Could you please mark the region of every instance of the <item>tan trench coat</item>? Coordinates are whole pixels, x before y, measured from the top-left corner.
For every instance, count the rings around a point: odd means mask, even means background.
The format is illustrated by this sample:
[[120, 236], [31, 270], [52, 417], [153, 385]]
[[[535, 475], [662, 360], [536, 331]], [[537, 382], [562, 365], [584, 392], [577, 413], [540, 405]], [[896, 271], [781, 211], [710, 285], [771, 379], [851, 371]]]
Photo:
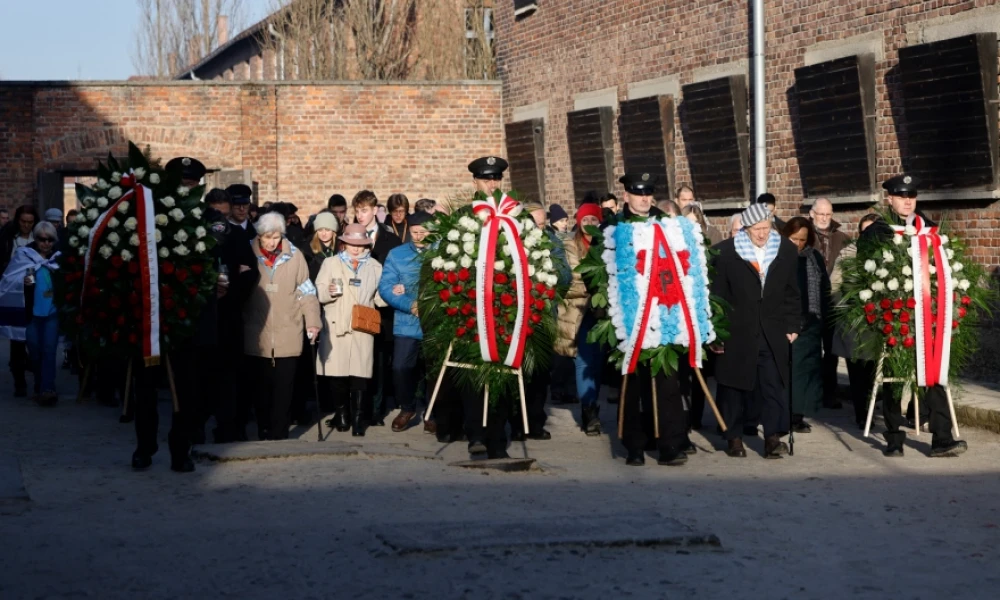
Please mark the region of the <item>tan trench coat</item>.
[[[352, 309], [355, 304], [370, 307], [385, 306], [377, 292], [382, 267], [379, 262], [369, 257], [357, 274], [337, 255], [324, 260], [316, 279], [319, 301], [323, 309], [323, 330], [320, 336], [316, 368], [318, 376], [372, 378], [375, 336], [351, 330]], [[330, 297], [329, 288], [331, 281], [336, 278], [343, 280], [344, 294], [339, 297]], [[359, 286], [352, 286], [349, 281], [356, 278], [362, 280]]]
[[577, 356], [577, 346], [576, 339], [589, 299], [586, 287], [580, 274], [574, 271], [579, 264], [584, 250], [576, 235], [564, 241], [565, 253], [567, 262], [573, 271], [571, 283], [558, 309], [558, 331], [554, 350], [558, 355], [573, 358]]

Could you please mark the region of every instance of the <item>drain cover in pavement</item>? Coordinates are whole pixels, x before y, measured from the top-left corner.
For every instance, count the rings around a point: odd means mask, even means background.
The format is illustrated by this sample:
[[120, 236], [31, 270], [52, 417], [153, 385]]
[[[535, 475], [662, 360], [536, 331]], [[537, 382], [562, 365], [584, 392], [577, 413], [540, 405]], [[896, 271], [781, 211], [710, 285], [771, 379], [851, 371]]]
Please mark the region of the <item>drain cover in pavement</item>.
[[490, 470], [496, 470], [504, 472], [524, 472], [533, 471], [538, 472], [542, 470], [538, 465], [536, 460], [532, 458], [508, 458], [502, 459], [470, 460], [451, 463], [448, 465], [466, 468]]
[[[514, 521], [418, 523], [402, 528], [397, 525], [372, 527], [372, 531], [376, 538], [400, 555], [504, 547], [547, 547], [564, 545], [594, 547], [661, 546], [681, 548], [717, 548], [721, 546], [719, 538], [713, 534], [695, 531], [673, 518], [644, 513], [640, 514], [622, 514], [611, 517], [577, 516], [561, 516], [552, 518]], [[588, 526], [583, 530], [579, 524], [585, 521]]]

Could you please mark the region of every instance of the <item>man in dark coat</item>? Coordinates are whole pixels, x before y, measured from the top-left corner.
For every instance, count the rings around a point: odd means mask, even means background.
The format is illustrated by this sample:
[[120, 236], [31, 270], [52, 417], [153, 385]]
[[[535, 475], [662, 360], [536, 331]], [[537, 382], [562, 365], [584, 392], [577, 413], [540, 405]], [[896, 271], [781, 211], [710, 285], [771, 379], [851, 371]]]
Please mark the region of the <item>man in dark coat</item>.
[[[895, 233], [892, 226], [934, 227], [936, 223], [928, 218], [916, 208], [919, 183], [919, 178], [904, 174], [891, 178], [882, 184], [887, 193], [886, 202], [891, 210], [889, 214], [890, 224], [881, 219], [865, 229], [859, 240], [859, 252], [863, 252], [864, 245], [874, 240], [888, 241]], [[966, 451], [968, 447], [964, 440], [955, 440], [952, 434], [952, 425], [946, 392], [940, 384], [926, 388], [921, 413], [925, 406], [929, 413], [929, 427], [932, 434], [931, 457], [947, 457], [956, 456]], [[891, 384], [883, 384], [883, 410], [887, 431], [885, 435], [887, 446], [883, 453], [888, 457], [902, 457], [906, 434], [899, 429], [905, 422], [901, 410], [900, 390]]]
[[257, 236], [256, 230], [253, 224], [250, 220], [250, 207], [252, 199], [252, 189], [248, 186], [244, 184], [235, 184], [227, 187], [225, 191], [228, 193], [231, 199], [231, 212], [228, 217], [229, 223], [239, 229], [245, 232], [244, 238], [249, 242]]
[[801, 308], [798, 281], [798, 253], [795, 245], [772, 229], [772, 214], [763, 203], [750, 205], [741, 215], [743, 228], [737, 235], [714, 246], [717, 254], [713, 260], [715, 274], [711, 291], [732, 306], [729, 313], [731, 337], [721, 349], [716, 366], [719, 405], [727, 427], [728, 456], [745, 458], [746, 452], [741, 438], [745, 417], [752, 421], [755, 415], [744, 415], [744, 406], [749, 394], [753, 401], [748, 404], [759, 411], [764, 430], [766, 458], [779, 458], [788, 453], [788, 446], [779, 439], [790, 431], [788, 399], [785, 391], [789, 383], [789, 348], [801, 329]]

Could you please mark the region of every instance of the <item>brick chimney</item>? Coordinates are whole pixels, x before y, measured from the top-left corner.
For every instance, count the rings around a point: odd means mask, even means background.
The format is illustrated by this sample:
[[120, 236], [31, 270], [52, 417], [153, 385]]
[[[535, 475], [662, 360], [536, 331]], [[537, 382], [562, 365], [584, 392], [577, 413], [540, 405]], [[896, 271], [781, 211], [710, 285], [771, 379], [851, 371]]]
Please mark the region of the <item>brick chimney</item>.
[[228, 17], [225, 15], [219, 15], [217, 18], [217, 47], [223, 46], [228, 40]]

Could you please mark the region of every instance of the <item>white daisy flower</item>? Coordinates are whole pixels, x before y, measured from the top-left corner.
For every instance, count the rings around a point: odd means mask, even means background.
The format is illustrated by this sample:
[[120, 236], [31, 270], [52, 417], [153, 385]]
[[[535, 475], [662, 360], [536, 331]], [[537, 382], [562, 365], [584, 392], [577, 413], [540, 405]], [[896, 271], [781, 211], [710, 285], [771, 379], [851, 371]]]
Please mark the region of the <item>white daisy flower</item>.
[[78, 235], [81, 237], [86, 237], [89, 235], [90, 229], [88, 226], [84, 225], [77, 230]]
[[445, 252], [449, 255], [455, 255], [459, 254], [459, 247], [455, 244], [448, 244], [446, 248], [445, 247]]
[[456, 269], [457, 267], [456, 263], [453, 261], [446, 261], [444, 264], [444, 269], [448, 271], [452, 271]]
[[498, 261], [495, 261], [494, 266], [495, 271], [503, 271], [505, 266], [504, 261], [500, 260], [496, 260]]
[[101, 190], [107, 190], [110, 186], [110, 185], [107, 181], [102, 178], [99, 178], [97, 182], [96, 187]]
[[902, 274], [906, 276], [911, 276], [912, 274], [912, 270], [910, 266], [906, 265], [904, 265], [902, 269]]
[[436, 270], [442, 269], [444, 264], [444, 259], [440, 257], [435, 257], [431, 262], [431, 267]]
[[87, 211], [87, 214], [88, 220], [92, 221], [96, 221], [100, 214], [98, 210], [96, 208], [92, 208]]
[[957, 262], [953, 264], [952, 269], [953, 272], [960, 272], [964, 267], [963, 263]]
[[888, 250], [883, 250], [883, 261], [887, 263], [891, 263], [894, 261], [894, 257], [893, 253]]
[[191, 215], [196, 219], [200, 219], [202, 216], [202, 209], [199, 208], [195, 208], [191, 210]]
[[464, 268], [470, 268], [473, 264], [473, 260], [468, 256], [462, 256], [459, 261], [460, 265]]
[[887, 282], [886, 287], [887, 287], [889, 291], [895, 291], [899, 288], [899, 284], [897, 279], [894, 278]]
[[156, 229], [154, 233], [155, 241], [156, 243], [160, 243], [162, 240], [162, 232], [160, 229]]
[[118, 227], [120, 223], [115, 217], [112, 217], [108, 219], [107, 224], [108, 228], [109, 228], [113, 229]]
[[961, 279], [958, 284], [959, 288], [963, 290], [964, 291], [968, 290], [970, 286], [971, 285], [969, 281], [965, 279]]
[[204, 238], [207, 233], [204, 227], [198, 226], [195, 231], [195, 234], [197, 238]]
[[465, 242], [463, 245], [463, 249], [466, 254], [473, 254], [475, 251], [475, 244], [472, 242]]
[[913, 290], [914, 284], [912, 279], [906, 279], [903, 286], [904, 290], [905, 291], [909, 292]]
[[169, 216], [176, 221], [182, 221], [185, 215], [182, 210], [178, 208], [174, 208], [168, 212]]
[[865, 261], [864, 267], [865, 271], [872, 273], [876, 271], [877, 266], [874, 260], [869, 260]]
[[188, 196], [189, 193], [191, 189], [185, 186], [179, 186], [176, 191], [178, 195], [184, 197]]
[[875, 292], [879, 292], [884, 291], [885, 287], [884, 283], [880, 281], [876, 281], [871, 285], [871, 289]]

